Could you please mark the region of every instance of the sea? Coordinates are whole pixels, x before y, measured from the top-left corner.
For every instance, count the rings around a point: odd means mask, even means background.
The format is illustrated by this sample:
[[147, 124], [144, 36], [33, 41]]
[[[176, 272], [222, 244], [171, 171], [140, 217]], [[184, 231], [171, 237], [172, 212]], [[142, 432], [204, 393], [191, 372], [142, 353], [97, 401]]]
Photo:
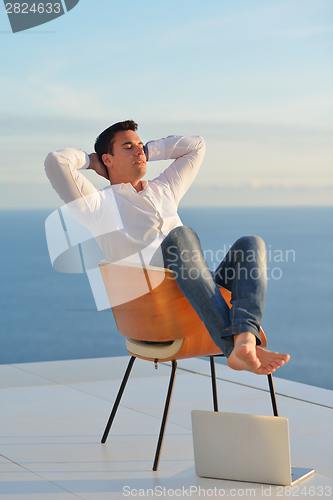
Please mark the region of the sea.
[[[268, 262], [268, 286], [263, 327], [267, 337], [269, 349], [289, 353], [291, 357], [290, 361], [275, 373], [279, 377], [333, 390], [333, 211], [333, 207], [317, 207], [185, 208], [179, 210], [183, 223], [195, 229], [201, 241], [209, 268], [215, 269], [233, 243], [241, 236], [254, 234], [262, 237], [266, 242]], [[64, 274], [54, 271], [51, 265], [45, 237], [45, 220], [53, 210], [26, 210], [22, 211], [0, 211], [1, 243], [1, 279], [0, 364], [6, 364], [118, 356], [127, 355], [124, 338], [118, 334], [111, 310], [97, 311], [86, 274]]]

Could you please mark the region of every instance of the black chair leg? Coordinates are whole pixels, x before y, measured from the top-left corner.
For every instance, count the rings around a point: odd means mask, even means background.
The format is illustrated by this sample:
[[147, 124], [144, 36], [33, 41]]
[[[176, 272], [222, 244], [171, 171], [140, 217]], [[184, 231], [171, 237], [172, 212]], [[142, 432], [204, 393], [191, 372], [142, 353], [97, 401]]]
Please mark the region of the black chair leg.
[[131, 357], [129, 361], [128, 366], [123, 378], [117, 397], [113, 406], [112, 411], [105, 429], [103, 436], [101, 440], [101, 443], [105, 443], [107, 439], [111, 426], [115, 416], [126, 385], [135, 360], [135, 356], [131, 356]]
[[153, 465], [153, 471], [157, 471], [159, 462], [160, 454], [162, 446], [165, 430], [169, 409], [175, 379], [177, 368], [177, 361], [173, 360], [172, 363], [172, 369], [170, 377], [169, 386], [167, 394], [162, 421], [160, 431], [158, 442], [155, 455], [155, 459]]
[[217, 390], [216, 377], [215, 364], [215, 360], [213, 356], [210, 356], [211, 377], [212, 386], [213, 398], [214, 411], [217, 412], [218, 412], [218, 405]]
[[268, 380], [271, 398], [272, 405], [273, 409], [274, 416], [278, 416], [277, 402], [276, 399], [275, 391], [274, 387], [272, 374], [268, 374]]

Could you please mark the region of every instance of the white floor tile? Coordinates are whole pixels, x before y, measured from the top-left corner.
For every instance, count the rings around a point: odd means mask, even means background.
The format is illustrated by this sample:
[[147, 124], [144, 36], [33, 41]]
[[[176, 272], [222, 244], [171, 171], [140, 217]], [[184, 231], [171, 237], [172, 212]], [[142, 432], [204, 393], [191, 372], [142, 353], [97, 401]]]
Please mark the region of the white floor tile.
[[[189, 370], [201, 373], [211, 373], [209, 358], [192, 358], [190, 359], [184, 359], [177, 361], [178, 368], [186, 370]], [[227, 366], [216, 362], [215, 364], [216, 372], [226, 371], [227, 370], [231, 370]]]
[[39, 386], [24, 388], [1, 389], [1, 408], [0, 421], [13, 420], [18, 420], [34, 418], [38, 419], [53, 416], [61, 416], [81, 414], [91, 411], [91, 407], [96, 409], [105, 407], [106, 402], [102, 400], [81, 392], [69, 387], [57, 385], [51, 385], [47, 386]]
[[[56, 383], [65, 384], [106, 380], [122, 379], [124, 373], [127, 367], [130, 357], [125, 356], [121, 357], [96, 358], [77, 360], [70, 360], [34, 363], [18, 364], [13, 366]], [[136, 377], [158, 376], [163, 370], [168, 371], [168, 368], [159, 363], [161, 370], [155, 370], [152, 362], [136, 359], [134, 363], [131, 376]]]
[[[276, 393], [292, 396], [298, 399], [323, 405], [333, 408], [333, 391], [328, 390], [280, 378], [277, 375], [273, 374], [273, 382]], [[266, 390], [269, 389], [267, 376], [260, 376], [242, 371], [238, 372], [230, 369], [226, 366], [227, 370], [219, 373], [217, 377], [228, 381], [246, 385]]]
[[330, 434], [333, 428], [333, 409], [321, 407], [307, 402], [303, 402], [283, 397], [278, 397], [278, 403], [279, 415], [288, 418], [289, 422], [290, 433], [292, 437], [300, 436]]
[[299, 395], [300, 399], [303, 399], [307, 401], [312, 402], [319, 405], [327, 406], [333, 409], [333, 391], [327, 390], [328, 389], [319, 388], [311, 386], [307, 386], [308, 390], [304, 395], [305, 396]]
[[68, 491], [66, 487], [59, 486], [46, 480], [42, 477], [29, 471], [17, 466], [12, 466], [11, 470], [0, 471], [0, 496], [1, 500], [14, 500], [23, 498], [25, 500], [73, 500], [78, 498], [82, 498]]
[[303, 437], [298, 437], [292, 438], [290, 443], [291, 449], [292, 464], [301, 467], [313, 468], [323, 474], [333, 479], [333, 434], [325, 434], [323, 435], [311, 435]]
[[49, 385], [54, 383], [41, 377], [28, 372], [19, 368], [19, 365], [14, 366], [12, 365], [0, 365], [0, 389], [4, 388], [23, 387], [45, 385]]

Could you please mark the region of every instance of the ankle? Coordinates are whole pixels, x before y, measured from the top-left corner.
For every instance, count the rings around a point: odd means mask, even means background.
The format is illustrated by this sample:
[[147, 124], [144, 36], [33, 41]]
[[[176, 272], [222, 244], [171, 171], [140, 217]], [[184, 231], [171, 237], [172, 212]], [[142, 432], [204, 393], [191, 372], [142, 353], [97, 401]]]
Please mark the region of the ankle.
[[253, 333], [249, 332], [242, 332], [242, 333], [234, 335], [234, 346], [236, 346], [239, 344], [251, 344], [256, 345], [256, 337]]

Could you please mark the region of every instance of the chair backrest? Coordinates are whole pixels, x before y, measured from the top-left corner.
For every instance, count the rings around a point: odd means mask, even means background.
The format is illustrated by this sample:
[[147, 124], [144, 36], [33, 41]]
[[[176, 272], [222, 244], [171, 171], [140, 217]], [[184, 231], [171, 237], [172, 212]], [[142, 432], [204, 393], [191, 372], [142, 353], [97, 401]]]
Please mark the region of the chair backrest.
[[152, 340], [162, 342], [179, 339], [198, 334], [198, 327], [201, 332], [205, 328], [190, 304], [180, 290], [171, 271], [167, 269], [149, 266], [143, 269], [139, 266], [127, 265], [109, 264], [104, 262], [99, 265], [119, 333], [127, 337], [140, 340]]
[[[188, 352], [186, 357], [221, 354], [220, 350], [212, 341], [204, 325], [192, 307], [179, 288], [172, 272], [167, 269], [148, 266], [143, 269], [141, 266], [112, 264], [104, 261], [99, 265], [119, 333], [124, 336], [131, 339], [145, 341], [165, 342], [180, 339], [187, 339], [186, 348]], [[221, 293], [230, 307], [231, 294], [228, 290], [220, 288]], [[262, 331], [264, 343], [265, 337]]]

